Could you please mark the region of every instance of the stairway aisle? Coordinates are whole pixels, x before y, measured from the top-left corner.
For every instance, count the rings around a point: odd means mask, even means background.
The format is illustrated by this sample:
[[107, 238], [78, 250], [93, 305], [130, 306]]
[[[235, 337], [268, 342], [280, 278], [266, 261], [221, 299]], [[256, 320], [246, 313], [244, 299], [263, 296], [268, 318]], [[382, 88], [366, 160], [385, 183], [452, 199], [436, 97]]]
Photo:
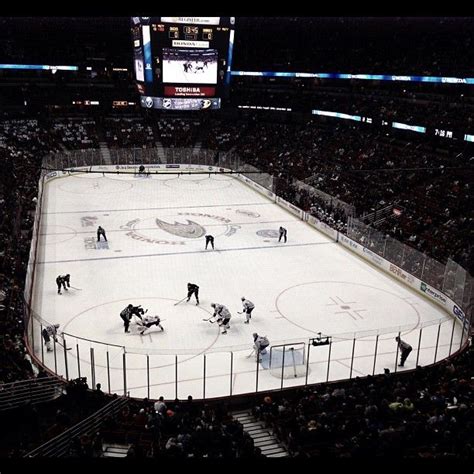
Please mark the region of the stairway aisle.
[[111, 165], [112, 163], [110, 152], [110, 151], [106, 142], [104, 141], [100, 141], [99, 144], [101, 154], [103, 162], [106, 165]]
[[280, 457], [288, 457], [288, 452], [280, 443], [272, 433], [264, 426], [263, 422], [257, 421], [248, 409], [243, 411], [238, 411], [231, 413], [234, 419], [242, 423], [244, 430], [253, 438], [255, 446], [260, 448], [264, 456], [273, 458]]

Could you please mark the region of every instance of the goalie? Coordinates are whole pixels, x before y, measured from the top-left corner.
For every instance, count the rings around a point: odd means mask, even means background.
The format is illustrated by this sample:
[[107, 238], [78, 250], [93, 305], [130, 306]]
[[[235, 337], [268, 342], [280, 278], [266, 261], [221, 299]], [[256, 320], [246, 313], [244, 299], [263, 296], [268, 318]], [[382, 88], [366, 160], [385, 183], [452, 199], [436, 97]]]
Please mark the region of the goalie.
[[260, 354], [264, 355], [268, 353], [266, 349], [269, 345], [270, 344], [268, 338], [265, 336], [260, 336], [256, 333], [253, 333], [254, 346], [254, 350], [256, 353], [256, 358], [259, 362], [261, 361]]
[[142, 321], [138, 322], [138, 326], [140, 327], [139, 332], [140, 330], [140, 335], [143, 335], [147, 329], [151, 328], [153, 326], [157, 326], [162, 330], [160, 331], [164, 331], [164, 329], [160, 323], [160, 319], [159, 316], [155, 315], [156, 316], [145, 316], [145, 317]]

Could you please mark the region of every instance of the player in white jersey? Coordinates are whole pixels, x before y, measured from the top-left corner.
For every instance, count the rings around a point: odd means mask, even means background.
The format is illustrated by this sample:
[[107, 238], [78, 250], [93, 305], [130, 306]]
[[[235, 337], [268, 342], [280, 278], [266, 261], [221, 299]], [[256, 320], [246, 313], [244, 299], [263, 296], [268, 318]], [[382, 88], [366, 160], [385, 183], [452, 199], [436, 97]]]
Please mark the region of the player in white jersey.
[[248, 324], [251, 317], [251, 314], [255, 307], [255, 305], [249, 300], [242, 296], [241, 301], [242, 299], [243, 308], [243, 312], [246, 316], [246, 320], [244, 323]]
[[53, 350], [51, 342], [51, 338], [53, 338], [57, 343], [57, 329], [58, 331], [60, 325], [58, 324], [54, 324], [56, 325], [49, 325], [42, 329], [42, 335], [48, 352]]
[[153, 326], [157, 326], [163, 331], [165, 330], [164, 329], [160, 323], [160, 319], [159, 316], [155, 315], [156, 316], [145, 316], [143, 320], [140, 322], [138, 322], [138, 324], [141, 328], [140, 330], [140, 334], [143, 335], [147, 329], [148, 329]]
[[220, 327], [224, 327], [223, 328], [222, 334], [226, 334], [228, 329], [230, 328], [229, 322], [231, 318], [231, 314], [227, 307], [223, 305], [219, 304], [212, 303], [211, 305], [214, 309], [213, 317], [217, 317], [217, 321]]

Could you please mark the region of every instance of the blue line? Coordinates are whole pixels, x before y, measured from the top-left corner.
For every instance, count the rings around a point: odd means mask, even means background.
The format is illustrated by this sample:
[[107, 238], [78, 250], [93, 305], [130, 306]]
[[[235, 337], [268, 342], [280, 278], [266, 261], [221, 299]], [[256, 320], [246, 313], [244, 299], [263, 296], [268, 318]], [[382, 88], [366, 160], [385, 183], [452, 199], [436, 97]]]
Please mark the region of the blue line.
[[287, 244], [283, 243], [279, 245], [252, 247], [245, 247], [229, 249], [204, 250], [198, 251], [190, 251], [167, 253], [148, 254], [140, 255], [105, 257], [81, 259], [77, 259], [54, 261], [49, 261], [37, 262], [37, 265], [44, 264], [70, 263], [87, 261], [119, 259], [140, 258], [163, 256], [194, 254], [216, 252], [225, 252], [247, 250], [259, 250], [271, 248], [297, 247], [304, 246], [308, 246], [332, 244], [337, 242], [316, 242], [314, 243], [292, 244]]
[[265, 205], [272, 204], [267, 202], [262, 202], [258, 203], [251, 203], [233, 204], [211, 205], [187, 206], [162, 207], [154, 208], [141, 208], [121, 209], [113, 210], [109, 209], [93, 210], [68, 211], [48, 212], [43, 212], [42, 215], [63, 214], [79, 213], [108, 212], [140, 211], [157, 210], [178, 209], [182, 209], [184, 212], [186, 209], [197, 208], [220, 207], [242, 206], [246, 206]]
[[[277, 220], [273, 221], [269, 221], [241, 222], [219, 223], [211, 224], [207, 224], [206, 227], [220, 226], [225, 225], [232, 225], [236, 226], [251, 225], [270, 224], [288, 222], [294, 222], [294, 220]], [[95, 234], [97, 230], [91, 229], [93, 230], [88, 230], [82, 231], [49, 233], [47, 232], [38, 234], [41, 236], [74, 235], [85, 234]], [[107, 230], [107, 233], [124, 232], [128, 232], [132, 229], [127, 228], [125, 229], [117, 229]], [[139, 231], [154, 230], [158, 230], [160, 229], [156, 226], [153, 227], [134, 229], [137, 233]], [[193, 216], [181, 216], [184, 217], [195, 217]]]

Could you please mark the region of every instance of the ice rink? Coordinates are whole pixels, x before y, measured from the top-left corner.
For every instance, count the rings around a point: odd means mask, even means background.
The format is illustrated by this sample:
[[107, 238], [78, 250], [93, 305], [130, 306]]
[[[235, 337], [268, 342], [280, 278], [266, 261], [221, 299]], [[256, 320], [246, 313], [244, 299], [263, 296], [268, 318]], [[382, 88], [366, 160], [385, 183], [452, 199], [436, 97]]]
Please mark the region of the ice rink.
[[[54, 352], [47, 352], [41, 341], [39, 322], [34, 329], [34, 354], [52, 370], [69, 377], [87, 376], [89, 385], [101, 382], [103, 390], [139, 397], [204, 398], [255, 391], [280, 388], [282, 381], [250, 356], [254, 332], [267, 336], [273, 346], [293, 341], [306, 343], [320, 332], [333, 337], [332, 346], [310, 347], [308, 383], [339, 379], [396, 370], [396, 332], [414, 348], [402, 370], [415, 368], [417, 357], [421, 366], [443, 358], [458, 348], [462, 329], [442, 309], [355, 255], [230, 175], [159, 175], [142, 179], [132, 175], [83, 174], [50, 180], [45, 186], [32, 307], [44, 322], [59, 323], [70, 351], [57, 344]], [[142, 337], [134, 323], [126, 334], [119, 314], [130, 302], [162, 317], [163, 332], [154, 326]], [[222, 335], [217, 325], [202, 320], [211, 317], [213, 302], [227, 305], [232, 315], [229, 333]], [[186, 296], [188, 281], [200, 286], [200, 306], [192, 302], [175, 304]], [[256, 304], [250, 324], [244, 324], [241, 301], [243, 295]], [[72, 288], [58, 296], [55, 280], [59, 274], [70, 273]], [[215, 236], [215, 250], [205, 250], [204, 233]], [[97, 243], [96, 230], [100, 224], [106, 231], [108, 242]], [[283, 379], [284, 387], [305, 383], [305, 377]], [[288, 243], [278, 242], [279, 225], [288, 229]]]

